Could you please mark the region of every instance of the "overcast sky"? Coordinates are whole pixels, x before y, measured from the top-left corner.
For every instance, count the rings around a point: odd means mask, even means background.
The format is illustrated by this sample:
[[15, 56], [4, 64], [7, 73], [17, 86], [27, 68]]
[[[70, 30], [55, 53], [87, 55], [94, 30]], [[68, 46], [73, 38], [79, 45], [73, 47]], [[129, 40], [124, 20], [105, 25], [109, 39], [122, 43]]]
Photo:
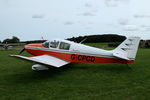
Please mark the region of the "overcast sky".
[[118, 34], [128, 36], [139, 36], [143, 39], [150, 39], [150, 0], [0, 0], [0, 40], [1, 40], [15, 36], [19, 37], [22, 40], [32, 40], [41, 39], [42, 36], [44, 39], [57, 38], [66, 38], [76, 36], [98, 34]]

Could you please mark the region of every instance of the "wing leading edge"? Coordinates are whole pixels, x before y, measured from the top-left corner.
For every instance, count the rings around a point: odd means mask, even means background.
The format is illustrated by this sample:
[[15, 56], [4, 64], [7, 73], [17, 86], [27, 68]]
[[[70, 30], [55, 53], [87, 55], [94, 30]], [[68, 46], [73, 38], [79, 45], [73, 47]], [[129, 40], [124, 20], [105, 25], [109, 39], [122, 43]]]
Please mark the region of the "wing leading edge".
[[57, 58], [53, 56], [47, 55], [38, 56], [28, 57], [17, 55], [10, 55], [11, 57], [15, 57], [30, 61], [36, 62], [41, 64], [48, 65], [55, 67], [60, 67], [70, 63], [70, 62], [65, 61], [61, 59]]

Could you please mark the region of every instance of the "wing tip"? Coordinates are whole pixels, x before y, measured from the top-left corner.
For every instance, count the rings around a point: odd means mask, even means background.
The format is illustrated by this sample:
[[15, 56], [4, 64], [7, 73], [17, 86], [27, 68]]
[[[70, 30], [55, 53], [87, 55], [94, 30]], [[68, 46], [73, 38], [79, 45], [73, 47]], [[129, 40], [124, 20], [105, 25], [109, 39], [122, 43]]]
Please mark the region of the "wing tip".
[[19, 56], [17, 55], [10, 54], [7, 56], [14, 57]]
[[9, 54], [8, 56], [13, 57], [16, 55]]

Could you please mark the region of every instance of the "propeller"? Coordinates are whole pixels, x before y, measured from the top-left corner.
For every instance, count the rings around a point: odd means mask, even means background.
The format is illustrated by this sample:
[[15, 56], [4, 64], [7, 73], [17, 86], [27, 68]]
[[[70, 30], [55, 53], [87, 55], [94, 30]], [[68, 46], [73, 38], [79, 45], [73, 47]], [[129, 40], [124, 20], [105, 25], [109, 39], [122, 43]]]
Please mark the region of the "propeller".
[[25, 48], [24, 48], [20, 51], [19, 55], [20, 54], [25, 51]]

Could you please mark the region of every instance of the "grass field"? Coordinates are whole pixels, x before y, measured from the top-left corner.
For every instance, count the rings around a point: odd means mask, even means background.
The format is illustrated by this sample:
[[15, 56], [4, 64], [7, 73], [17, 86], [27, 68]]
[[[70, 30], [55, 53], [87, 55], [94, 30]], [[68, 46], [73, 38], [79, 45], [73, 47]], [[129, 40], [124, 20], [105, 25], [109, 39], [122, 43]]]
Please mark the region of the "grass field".
[[[150, 49], [140, 49], [138, 53], [136, 63], [130, 64], [131, 69], [125, 65], [121, 64], [86, 64], [82, 63], [76, 64], [71, 64], [66, 66], [59, 69], [54, 68], [50, 68], [50, 70], [46, 71], [31, 71], [31, 67], [33, 63], [13, 58], [6, 56], [9, 54], [16, 54], [20, 51], [15, 50], [11, 51], [0, 51], [0, 100], [149, 100], [150, 98]], [[24, 55], [28, 55], [26, 52]]]

